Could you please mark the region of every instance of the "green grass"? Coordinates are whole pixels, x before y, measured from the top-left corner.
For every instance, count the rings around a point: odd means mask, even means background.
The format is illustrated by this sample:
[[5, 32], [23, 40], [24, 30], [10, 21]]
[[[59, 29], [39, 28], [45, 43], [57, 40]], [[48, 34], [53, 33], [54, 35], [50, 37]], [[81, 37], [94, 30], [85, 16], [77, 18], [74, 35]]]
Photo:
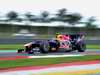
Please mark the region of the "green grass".
[[[17, 49], [24, 48], [23, 44], [3, 44], [1, 45], [0, 46], [0, 50], [8, 50], [13, 49], [11, 50]], [[100, 49], [100, 45], [87, 45], [87, 49]]]
[[100, 49], [100, 45], [87, 45], [87, 49]]
[[1, 46], [0, 44], [0, 49], [2, 50], [6, 49], [5, 50], [9, 49], [7, 50], [13, 49], [11, 50], [17, 49], [24, 48], [23, 44], [2, 44]]
[[77, 62], [81, 61], [85, 61], [89, 60], [87, 61], [94, 60], [100, 60], [100, 56], [96, 56], [92, 55], [88, 56], [90, 55], [86, 56], [74, 57], [66, 57], [52, 58], [44, 58], [34, 59], [36, 58], [30, 59], [24, 59], [10, 60], [0, 60], [0, 69], [12, 68], [16, 67], [27, 66], [40, 66], [41, 64], [41, 66], [53, 64], [66, 63], [74, 62], [79, 61]]

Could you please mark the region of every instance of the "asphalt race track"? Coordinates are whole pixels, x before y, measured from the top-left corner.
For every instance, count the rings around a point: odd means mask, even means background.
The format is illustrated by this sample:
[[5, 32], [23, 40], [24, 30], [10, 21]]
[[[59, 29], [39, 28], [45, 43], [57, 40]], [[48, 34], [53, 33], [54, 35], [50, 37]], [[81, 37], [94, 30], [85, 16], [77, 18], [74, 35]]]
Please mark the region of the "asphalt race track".
[[[50, 67], [46, 66], [37, 66], [37, 68], [32, 66], [30, 67], [25, 67], [27, 68], [23, 67], [21, 69], [21, 67], [13, 69], [15, 68], [13, 68], [9, 69], [8, 67], [8, 69], [3, 71], [4, 70], [1, 70], [0, 75], [100, 75], [100, 61], [95, 60], [95, 61], [78, 62], [77, 61], [75, 65], [75, 62], [69, 63], [69, 65], [65, 63], [62, 63], [58, 65], [48, 66]], [[37, 57], [41, 58], [39, 57], [51, 56], [49, 57], [54, 56], [66, 56], [68, 55], [73, 56], [80, 55], [78, 56], [91, 55], [100, 55], [100, 49], [96, 50], [95, 49], [93, 50], [86, 50], [86, 51], [81, 53], [76, 51], [70, 52], [59, 52], [55, 53], [41, 54], [40, 53], [33, 55], [35, 54], [30, 54], [30, 55], [26, 53], [22, 53], [18, 54], [16, 50], [0, 50], [0, 60], [5, 60], [3, 59], [7, 58], [7, 60], [12, 60], [14, 59], [15, 61], [17, 56], [21, 57], [20, 56], [30, 57], [35, 58], [33, 57]], [[12, 57], [16, 57], [14, 58], [12, 58]], [[9, 57], [10, 57], [11, 57], [10, 59]]]
[[74, 55], [79, 55], [77, 54], [86, 55], [100, 55], [100, 50], [99, 49], [97, 50], [93, 49], [95, 50], [86, 50], [85, 52], [81, 52], [81, 53], [76, 51], [68, 52], [62, 52], [52, 53], [42, 54], [40, 53], [34, 54], [20, 53], [19, 54], [15, 51], [10, 51], [12, 50], [8, 51], [10, 50], [0, 50], [0, 57], [9, 57], [22, 56], [38, 56], [36, 55], [40, 56], [51, 55], [71, 55], [69, 54]]

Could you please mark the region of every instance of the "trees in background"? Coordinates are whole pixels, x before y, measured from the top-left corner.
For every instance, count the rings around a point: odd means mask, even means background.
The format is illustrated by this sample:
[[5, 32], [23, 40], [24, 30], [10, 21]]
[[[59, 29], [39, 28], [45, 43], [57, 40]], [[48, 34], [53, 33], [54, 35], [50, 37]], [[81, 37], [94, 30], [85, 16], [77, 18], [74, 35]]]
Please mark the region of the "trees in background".
[[24, 21], [28, 21], [31, 22], [36, 21], [36, 19], [35, 15], [34, 15], [30, 12], [28, 12], [24, 14]]
[[67, 17], [68, 17], [67, 22], [72, 25], [73, 25], [77, 24], [81, 21], [82, 17], [79, 13], [71, 13], [73, 14], [68, 14]]
[[40, 18], [41, 22], [50, 22], [49, 18], [49, 14], [50, 15], [48, 11], [44, 11], [40, 14]]
[[60, 9], [59, 9], [56, 15], [56, 19], [59, 21], [65, 22], [64, 21], [66, 22], [67, 20], [67, 15], [66, 17], [67, 13], [67, 10], [64, 8]]
[[14, 11], [11, 11], [7, 13], [6, 16], [7, 17], [6, 21], [9, 21], [20, 22], [23, 20], [20, 18], [18, 13]]
[[37, 15], [33, 15], [33, 13], [31, 12], [27, 12], [23, 15], [21, 15], [25, 17], [23, 18], [21, 18], [19, 14], [21, 14], [14, 11], [11, 11], [6, 14], [6, 21], [8, 22], [12, 21], [10, 22], [14, 21], [12, 22], [18, 22], [27, 21], [28, 23], [37, 22], [41, 22], [46, 23], [55, 22], [53, 21], [68, 23], [70, 25], [75, 25], [81, 23], [79, 24], [83, 24], [87, 27], [94, 28], [97, 26], [93, 23], [97, 20], [93, 17], [89, 17], [86, 22], [81, 22], [82, 18], [83, 19], [85, 18], [79, 13], [69, 13], [67, 9], [65, 8], [61, 8], [63, 9], [59, 9], [57, 13], [56, 11], [56, 15], [55, 13], [53, 17], [49, 17], [52, 15], [47, 11], [44, 11]]
[[18, 16], [18, 13], [14, 11], [11, 11], [7, 13], [6, 16], [9, 22], [10, 21], [17, 20]]
[[73, 25], [78, 24], [78, 22], [82, 19], [82, 15], [78, 13], [68, 13], [66, 9], [64, 8], [60, 9], [59, 9], [56, 15], [56, 21], [65, 22], [65, 23], [69, 23], [69, 25]]
[[85, 24], [87, 28], [96, 28], [97, 27], [96, 24], [93, 23], [96, 22], [95, 16], [94, 18], [93, 16], [88, 18], [86, 23]]

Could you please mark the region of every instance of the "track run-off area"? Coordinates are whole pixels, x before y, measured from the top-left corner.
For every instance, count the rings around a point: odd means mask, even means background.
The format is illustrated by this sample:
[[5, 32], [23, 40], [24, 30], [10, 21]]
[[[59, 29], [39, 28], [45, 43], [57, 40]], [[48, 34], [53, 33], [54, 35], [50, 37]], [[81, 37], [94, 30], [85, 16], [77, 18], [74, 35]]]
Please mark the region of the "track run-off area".
[[[100, 60], [94, 60], [92, 61], [85, 61], [68, 63], [64, 63], [52, 65], [42, 66], [37, 66], [23, 67], [11, 69], [3, 70], [5, 71], [0, 71], [0, 75], [100, 75]], [[95, 50], [89, 50], [87, 49], [86, 51], [81, 53], [76, 51], [70, 52], [61, 52], [55, 53], [39, 54], [29, 54], [31, 55], [24, 53], [22, 53], [18, 54], [16, 50], [0, 50], [0, 60], [13, 60], [27, 58], [50, 58], [65, 57], [79, 57], [89, 55], [100, 55], [100, 51], [99, 49]]]
[[79, 56], [92, 55], [100, 55], [100, 50], [98, 49], [94, 50], [96, 49], [88, 50], [90, 49], [86, 50], [85, 52], [79, 52], [75, 51], [69, 52], [62, 52], [48, 53], [44, 54], [40, 53], [33, 54], [21, 53], [17, 53], [17, 50], [0, 50], [0, 60], [6, 60], [9, 59], [7, 60], [11, 59], [15, 59], [14, 58], [18, 59], [23, 58], [50, 58], [63, 57], [75, 57]]

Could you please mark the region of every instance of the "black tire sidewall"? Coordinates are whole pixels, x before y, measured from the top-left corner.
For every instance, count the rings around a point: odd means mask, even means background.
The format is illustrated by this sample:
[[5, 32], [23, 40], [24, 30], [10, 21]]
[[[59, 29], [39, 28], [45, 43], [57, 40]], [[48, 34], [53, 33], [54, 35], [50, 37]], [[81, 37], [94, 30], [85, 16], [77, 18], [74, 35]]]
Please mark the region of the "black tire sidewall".
[[78, 44], [77, 46], [78, 52], [84, 52], [86, 49], [86, 45], [84, 44]]

